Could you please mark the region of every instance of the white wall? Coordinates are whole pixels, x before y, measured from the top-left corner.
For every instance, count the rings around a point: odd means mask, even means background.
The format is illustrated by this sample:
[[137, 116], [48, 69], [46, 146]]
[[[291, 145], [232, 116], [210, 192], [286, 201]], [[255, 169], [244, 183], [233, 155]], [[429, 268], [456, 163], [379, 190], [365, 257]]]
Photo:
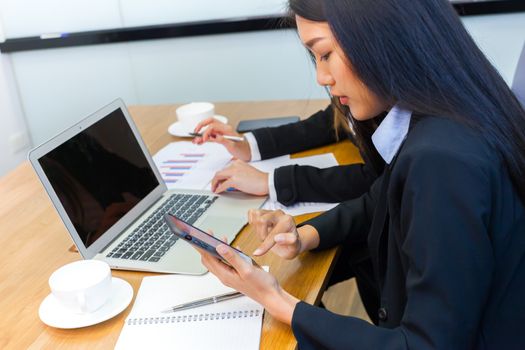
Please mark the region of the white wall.
[[[20, 105], [12, 95], [18, 90], [33, 144], [38, 144], [116, 97], [121, 97], [129, 104], [148, 104], [177, 103], [200, 100], [216, 101], [325, 98], [325, 92], [315, 84], [315, 73], [294, 32], [289, 30], [281, 30], [124, 43], [10, 53], [12, 67], [3, 68], [13, 72], [17, 82], [3, 80], [2, 100], [10, 99], [13, 112], [7, 113], [16, 130], [0, 129], [0, 146], [4, 145], [6, 140], [24, 126]], [[525, 39], [525, 13], [486, 16], [464, 17], [464, 24], [507, 82], [511, 82], [519, 54]], [[109, 11], [101, 17], [100, 26], [124, 26], [150, 24], [155, 20], [159, 23], [177, 20], [186, 21], [191, 12], [177, 12], [177, 16], [168, 9], [175, 4], [180, 8], [193, 2], [177, 0], [156, 0], [159, 10], [149, 5], [147, 0], [92, 0], [93, 8], [78, 6], [77, 16], [96, 18], [101, 1], [105, 1]], [[283, 0], [251, 0], [260, 11], [271, 13], [278, 9]], [[0, 147], [0, 163], [7, 163], [0, 168], [0, 172], [20, 160], [8, 154], [6, 147]], [[94, 25], [89, 19], [74, 21], [69, 19], [66, 30]], [[14, 8], [17, 3], [35, 2], [37, 0], [0, 0], [0, 12], [6, 1]], [[47, 20], [46, 31], [60, 31], [58, 27], [52, 27], [53, 21]], [[25, 28], [21, 23], [8, 22], [19, 32]], [[267, 8], [258, 7], [265, 1], [272, 5]], [[81, 3], [87, 0], [68, 0], [73, 3]], [[234, 3], [245, 0], [222, 0]], [[210, 12], [208, 16], [218, 16], [217, 12]], [[1, 12], [2, 18], [6, 18], [6, 12]]]
[[8, 56], [0, 54], [0, 176], [15, 167], [23, 161], [31, 144], [25, 123], [19, 97], [16, 88], [17, 84], [12, 73], [10, 58]]
[[463, 17], [463, 22], [476, 42], [485, 54], [497, 69], [508, 84], [511, 85], [515, 69], [523, 46], [525, 42], [525, 13], [520, 13]]
[[3, 20], [6, 38], [12, 38], [38, 36], [45, 33], [62, 33], [114, 28], [173, 23], [274, 14], [282, 13], [286, 7], [286, 0], [118, 0], [0, 0], [0, 14]]
[[14, 70], [21, 95], [28, 126], [34, 145], [38, 145], [116, 98], [121, 97], [129, 104], [135, 104], [138, 100], [134, 88], [135, 82], [132, 76], [127, 43], [100, 46], [83, 46], [72, 49], [63, 49], [19, 52], [11, 54]]
[[[24, 118], [17, 89], [17, 84], [14, 77], [10, 59], [10, 57], [0, 53], [0, 176], [13, 168], [19, 164], [25, 159], [25, 155], [31, 143]], [[4, 41], [4, 34], [0, 21], [0, 41]]]
[[0, 0], [0, 14], [6, 38], [12, 38], [38, 36], [44, 33], [53, 33], [83, 31], [101, 29], [108, 29], [122, 26], [119, 0]]
[[151, 0], [120, 0], [124, 27], [133, 26], [186, 22], [226, 18], [231, 18], [282, 13], [285, 8], [286, 0], [174, 0], [154, 0], [154, 7]]
[[216, 101], [294, 99], [323, 98], [327, 95], [315, 82], [315, 72], [303, 48], [299, 43], [295, 32], [291, 30], [279, 30], [280, 31], [259, 32], [139, 42], [129, 46], [133, 74], [136, 84], [138, 102], [144, 104], [206, 100]]
[[300, 98], [319, 98], [326, 97], [325, 91], [316, 85], [314, 71], [294, 31], [277, 31], [231, 34], [90, 46], [47, 50], [18, 52], [11, 54], [30, 133], [35, 144], [39, 144], [98, 108], [120, 96], [129, 104], [154, 104], [187, 102], [199, 100], [219, 101], [238, 100], [262, 100]]

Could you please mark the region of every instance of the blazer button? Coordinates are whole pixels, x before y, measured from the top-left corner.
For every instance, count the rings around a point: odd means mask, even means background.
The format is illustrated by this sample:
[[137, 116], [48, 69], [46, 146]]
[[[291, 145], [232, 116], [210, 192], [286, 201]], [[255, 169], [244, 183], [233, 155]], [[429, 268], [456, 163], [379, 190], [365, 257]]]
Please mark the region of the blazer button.
[[378, 310], [378, 316], [379, 320], [384, 321], [386, 321], [388, 315], [387, 312], [387, 310], [383, 307]]

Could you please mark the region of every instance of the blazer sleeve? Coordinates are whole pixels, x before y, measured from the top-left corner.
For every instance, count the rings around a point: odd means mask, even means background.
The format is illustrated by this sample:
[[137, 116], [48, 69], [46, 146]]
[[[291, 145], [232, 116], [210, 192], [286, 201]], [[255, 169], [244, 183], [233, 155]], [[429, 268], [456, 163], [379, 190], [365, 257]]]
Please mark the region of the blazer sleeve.
[[369, 167], [363, 164], [353, 164], [351, 165], [337, 166], [321, 169], [310, 166], [305, 166], [293, 165], [281, 167], [276, 169], [274, 175], [274, 183], [277, 194], [277, 200], [281, 203], [288, 206], [298, 202], [330, 202], [334, 203], [343, 201], [361, 196], [369, 190], [376, 177], [375, 173], [369, 169]]
[[321, 250], [333, 247], [342, 244], [349, 244], [366, 241], [371, 223], [377, 200], [379, 196], [384, 176], [382, 174], [372, 185], [367, 193], [358, 198], [343, 202], [334, 208], [320, 215], [301, 224], [300, 226], [307, 225], [313, 226], [318, 232], [320, 239], [320, 245], [314, 250]]
[[[337, 141], [336, 134], [333, 127], [334, 119], [334, 115], [331, 105], [324, 110], [319, 111], [308, 118], [295, 123], [280, 126], [257, 129], [252, 132], [257, 142], [262, 159], [266, 159], [287, 154], [295, 153], [301, 151], [333, 143]], [[341, 131], [338, 139], [346, 139], [348, 135]]]
[[[296, 306], [292, 320], [292, 328], [301, 350], [322, 348], [331, 349], [468, 349], [475, 348], [484, 306], [487, 299], [494, 265], [494, 260], [488, 233], [491, 203], [490, 166], [483, 166], [479, 160], [448, 152], [422, 152], [407, 160], [398, 159], [398, 164], [401, 168], [401, 175], [392, 178], [390, 183], [403, 183], [404, 189], [401, 193], [390, 193], [391, 196], [398, 196], [400, 231], [395, 240], [406, 266], [388, 267], [406, 270], [406, 280], [405, 287], [407, 299], [400, 325], [392, 329], [378, 327], [355, 318], [335, 315], [325, 310], [301, 303]], [[344, 232], [355, 227], [347, 225], [339, 227]], [[348, 216], [353, 217], [360, 213], [346, 211]], [[340, 224], [350, 223], [350, 219], [340, 220]], [[497, 164], [491, 164], [492, 169], [498, 168]]]

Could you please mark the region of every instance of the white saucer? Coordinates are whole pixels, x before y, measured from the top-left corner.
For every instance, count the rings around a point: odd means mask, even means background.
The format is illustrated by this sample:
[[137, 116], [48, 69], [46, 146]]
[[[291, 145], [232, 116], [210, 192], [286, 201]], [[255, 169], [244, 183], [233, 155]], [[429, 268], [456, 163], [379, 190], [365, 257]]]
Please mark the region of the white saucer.
[[112, 294], [104, 305], [99, 309], [92, 313], [86, 314], [76, 314], [63, 307], [54, 296], [53, 294], [49, 294], [42, 302], [39, 309], [39, 318], [46, 324], [53, 327], [66, 329], [79, 328], [96, 324], [107, 320], [115, 316], [124, 310], [129, 304], [133, 297], [133, 289], [129, 283], [119, 278], [112, 277], [112, 287], [111, 285]]
[[[179, 122], [177, 121], [169, 126], [168, 131], [170, 134], [175, 136], [182, 137], [190, 137], [189, 133], [193, 132], [193, 129], [189, 129], [188, 127], [183, 125]], [[214, 118], [215, 119], [223, 123], [227, 124], [228, 120], [228, 118], [224, 116], [219, 115], [215, 115]]]

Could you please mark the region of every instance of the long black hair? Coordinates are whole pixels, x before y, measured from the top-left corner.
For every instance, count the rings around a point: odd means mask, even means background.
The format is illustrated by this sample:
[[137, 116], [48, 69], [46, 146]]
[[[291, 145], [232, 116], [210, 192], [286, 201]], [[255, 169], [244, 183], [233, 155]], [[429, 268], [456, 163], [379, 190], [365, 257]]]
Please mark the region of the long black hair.
[[[449, 117], [475, 128], [500, 153], [519, 196], [525, 203], [525, 113], [515, 96], [496, 70], [482, 53], [463, 26], [457, 14], [448, 0], [376, 0], [372, 2], [368, 0], [288, 0], [291, 13], [313, 21], [327, 22], [353, 70], [364, 84], [382, 100], [395, 103], [417, 114]], [[369, 126], [351, 119], [356, 133], [365, 152], [370, 152]]]

